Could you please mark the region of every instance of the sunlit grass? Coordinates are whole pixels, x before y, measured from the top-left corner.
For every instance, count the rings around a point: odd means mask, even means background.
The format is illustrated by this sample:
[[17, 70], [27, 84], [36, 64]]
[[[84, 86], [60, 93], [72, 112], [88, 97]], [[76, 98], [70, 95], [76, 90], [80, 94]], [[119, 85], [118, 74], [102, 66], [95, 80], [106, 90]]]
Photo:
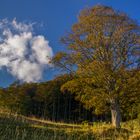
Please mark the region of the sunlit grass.
[[86, 121], [80, 124], [69, 124], [61, 122], [58, 123], [47, 120], [42, 119], [38, 119], [34, 117], [26, 117], [21, 115], [5, 113], [0, 113], [0, 140], [95, 140], [139, 140], [140, 138], [140, 120], [136, 119], [128, 122], [125, 122], [121, 124], [122, 128], [120, 129], [116, 129], [111, 126], [111, 124], [109, 124], [102, 122], [95, 122], [89, 125]]

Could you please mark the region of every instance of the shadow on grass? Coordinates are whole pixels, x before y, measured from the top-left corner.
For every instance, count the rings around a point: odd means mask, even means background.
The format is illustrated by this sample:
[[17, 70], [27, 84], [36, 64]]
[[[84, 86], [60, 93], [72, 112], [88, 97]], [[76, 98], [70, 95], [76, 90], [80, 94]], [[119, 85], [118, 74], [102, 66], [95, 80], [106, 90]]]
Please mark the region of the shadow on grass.
[[5, 126], [0, 126], [0, 140], [94, 140], [93, 133], [84, 132], [82, 133], [78, 131], [73, 131], [67, 132], [63, 130], [48, 129], [40, 128], [29, 127], [17, 126], [13, 125], [15, 126], [9, 125], [10, 126], [3, 125]]
[[96, 133], [96, 139], [100, 139], [111, 140], [128, 140], [129, 138], [133, 133], [127, 129], [122, 128], [118, 129], [113, 128], [109, 128], [105, 130], [100, 131], [102, 132]]
[[64, 127], [66, 127], [64, 130], [63, 126], [61, 129], [61, 126], [55, 128], [54, 124], [53, 127], [49, 126], [47, 127], [46, 125], [45, 127], [38, 124], [37, 126], [35, 125], [34, 127], [34, 123], [32, 124], [25, 120], [21, 119], [20, 118], [16, 119], [13, 117], [0, 117], [0, 140], [94, 140], [94, 137], [92, 132], [86, 132], [88, 131], [82, 132], [77, 129], [73, 129], [67, 128], [67, 126]]

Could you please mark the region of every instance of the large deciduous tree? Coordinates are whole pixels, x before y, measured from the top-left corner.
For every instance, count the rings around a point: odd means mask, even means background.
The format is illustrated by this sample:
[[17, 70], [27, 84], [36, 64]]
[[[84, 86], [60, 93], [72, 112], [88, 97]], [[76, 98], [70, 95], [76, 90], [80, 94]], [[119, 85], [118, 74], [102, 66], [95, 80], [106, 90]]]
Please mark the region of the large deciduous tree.
[[140, 73], [139, 69], [140, 65], [140, 28], [136, 21], [133, 20], [123, 13], [115, 10], [110, 7], [99, 5], [89, 8], [82, 10], [78, 18], [78, 22], [72, 26], [72, 30], [61, 39], [62, 43], [67, 46], [66, 51], [61, 52], [57, 53], [53, 60], [54, 63], [65, 70], [67, 70], [74, 76], [73, 80], [68, 81], [60, 88], [64, 91], [68, 90], [69, 91], [76, 94], [78, 99], [85, 104], [85, 106], [90, 108], [94, 108], [96, 113], [100, 113], [110, 108], [112, 119], [112, 123], [116, 128], [120, 127], [121, 118], [120, 107], [120, 98], [125, 97], [127, 93], [132, 94], [140, 94], [139, 90], [140, 88]]

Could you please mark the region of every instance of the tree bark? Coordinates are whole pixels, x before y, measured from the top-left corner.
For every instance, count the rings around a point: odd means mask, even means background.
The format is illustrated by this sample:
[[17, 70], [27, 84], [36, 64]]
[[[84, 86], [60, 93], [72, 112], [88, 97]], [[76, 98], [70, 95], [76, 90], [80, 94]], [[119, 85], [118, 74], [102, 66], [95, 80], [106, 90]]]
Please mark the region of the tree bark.
[[117, 99], [112, 99], [111, 102], [111, 113], [112, 121], [112, 125], [116, 128], [120, 128], [121, 116], [120, 109], [119, 100]]

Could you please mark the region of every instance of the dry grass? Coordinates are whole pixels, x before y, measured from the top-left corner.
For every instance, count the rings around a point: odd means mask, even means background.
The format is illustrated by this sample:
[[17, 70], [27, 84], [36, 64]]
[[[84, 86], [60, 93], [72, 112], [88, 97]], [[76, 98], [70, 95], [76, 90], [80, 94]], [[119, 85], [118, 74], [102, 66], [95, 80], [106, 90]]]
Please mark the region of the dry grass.
[[94, 122], [93, 125], [88, 125], [88, 123], [84, 122], [81, 124], [68, 124], [61, 122], [58, 123], [49, 121], [48, 120], [38, 119], [33, 117], [31, 118], [19, 115], [6, 113], [0, 113], [0, 140], [95, 140], [140, 140], [140, 121], [138, 120], [133, 120], [128, 122], [122, 123], [122, 127], [121, 129], [117, 129], [113, 128], [110, 124], [102, 123], [98, 123]]

